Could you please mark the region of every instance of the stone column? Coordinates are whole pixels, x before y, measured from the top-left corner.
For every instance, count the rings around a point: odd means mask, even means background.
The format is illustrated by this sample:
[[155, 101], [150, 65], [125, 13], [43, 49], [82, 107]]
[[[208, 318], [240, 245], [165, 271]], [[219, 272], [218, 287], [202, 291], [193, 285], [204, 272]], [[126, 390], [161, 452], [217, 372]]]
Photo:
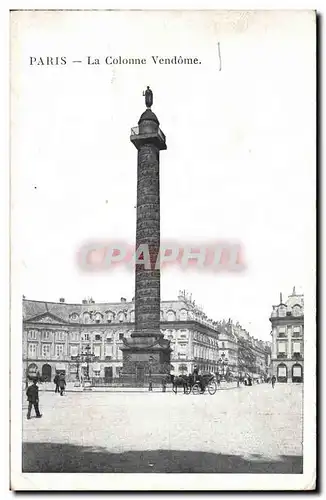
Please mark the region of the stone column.
[[138, 380], [162, 380], [170, 368], [170, 342], [166, 340], [160, 330], [160, 264], [158, 260], [160, 248], [160, 197], [159, 170], [160, 150], [167, 150], [165, 136], [159, 127], [159, 122], [155, 114], [148, 107], [138, 120], [138, 127], [132, 128], [130, 139], [138, 151], [137, 158], [137, 210], [136, 233], [136, 248], [138, 260], [135, 269], [135, 328], [130, 339], [124, 339], [123, 344], [120, 348], [123, 352], [123, 374], [133, 377]]
[[[144, 264], [140, 264], [136, 265], [135, 276], [135, 319], [136, 329], [135, 334], [139, 337], [157, 337], [161, 335], [160, 330], [160, 269], [155, 269], [156, 263], [159, 256], [160, 240], [160, 209], [159, 186], [159, 151], [155, 144], [148, 143], [141, 146], [138, 152], [137, 195], [137, 216], [136, 239], [136, 248], [138, 249], [144, 244], [149, 251], [149, 255], [150, 269], [146, 269]], [[143, 254], [144, 262], [147, 254]]]

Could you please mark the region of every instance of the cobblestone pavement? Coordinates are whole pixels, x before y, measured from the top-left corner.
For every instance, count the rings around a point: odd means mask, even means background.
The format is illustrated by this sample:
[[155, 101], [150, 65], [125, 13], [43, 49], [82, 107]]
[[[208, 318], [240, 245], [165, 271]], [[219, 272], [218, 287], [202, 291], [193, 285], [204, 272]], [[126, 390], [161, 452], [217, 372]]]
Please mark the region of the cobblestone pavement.
[[23, 467], [25, 472], [173, 472], [227, 472], [302, 473], [302, 412], [303, 386], [294, 384], [277, 384], [274, 389], [268, 384], [216, 392], [215, 396], [165, 393], [67, 393], [62, 397], [57, 394], [46, 392], [40, 394], [40, 408], [44, 418], [26, 420], [26, 403], [24, 403], [23, 436]]

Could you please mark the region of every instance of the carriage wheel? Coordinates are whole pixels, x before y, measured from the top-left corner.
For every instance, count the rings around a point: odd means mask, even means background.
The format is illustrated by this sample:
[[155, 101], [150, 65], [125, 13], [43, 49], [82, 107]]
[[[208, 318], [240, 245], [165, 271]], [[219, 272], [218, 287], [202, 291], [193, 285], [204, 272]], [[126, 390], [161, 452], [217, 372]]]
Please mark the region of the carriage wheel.
[[215, 381], [211, 381], [210, 383], [209, 381], [207, 388], [210, 395], [214, 395], [216, 393], [217, 389], [217, 385]]
[[197, 395], [201, 393], [201, 389], [199, 384], [197, 383], [193, 385], [192, 389], [192, 393], [195, 395]]

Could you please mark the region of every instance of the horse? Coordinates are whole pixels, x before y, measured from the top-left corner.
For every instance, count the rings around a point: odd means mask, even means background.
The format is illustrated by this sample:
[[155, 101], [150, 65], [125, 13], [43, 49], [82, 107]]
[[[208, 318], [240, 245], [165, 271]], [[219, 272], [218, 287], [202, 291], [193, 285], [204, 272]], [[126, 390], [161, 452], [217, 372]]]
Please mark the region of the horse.
[[173, 377], [172, 384], [172, 389], [175, 394], [177, 394], [177, 388], [179, 387], [183, 387], [184, 394], [185, 394], [189, 391], [187, 391], [192, 384], [192, 377], [188, 375], [179, 375], [181, 376], [177, 376]]

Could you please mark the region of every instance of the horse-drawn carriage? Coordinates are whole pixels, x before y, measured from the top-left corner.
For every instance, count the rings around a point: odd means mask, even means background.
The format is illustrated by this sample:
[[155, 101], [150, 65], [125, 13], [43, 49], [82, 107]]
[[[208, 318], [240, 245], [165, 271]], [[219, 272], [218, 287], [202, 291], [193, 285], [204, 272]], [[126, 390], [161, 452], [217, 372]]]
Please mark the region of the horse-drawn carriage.
[[199, 376], [197, 380], [194, 379], [193, 375], [182, 375], [172, 378], [172, 391], [177, 395], [177, 388], [182, 387], [184, 391], [184, 394], [204, 394], [207, 390], [210, 395], [214, 395], [217, 390], [217, 384], [215, 380], [215, 376], [210, 373]]

